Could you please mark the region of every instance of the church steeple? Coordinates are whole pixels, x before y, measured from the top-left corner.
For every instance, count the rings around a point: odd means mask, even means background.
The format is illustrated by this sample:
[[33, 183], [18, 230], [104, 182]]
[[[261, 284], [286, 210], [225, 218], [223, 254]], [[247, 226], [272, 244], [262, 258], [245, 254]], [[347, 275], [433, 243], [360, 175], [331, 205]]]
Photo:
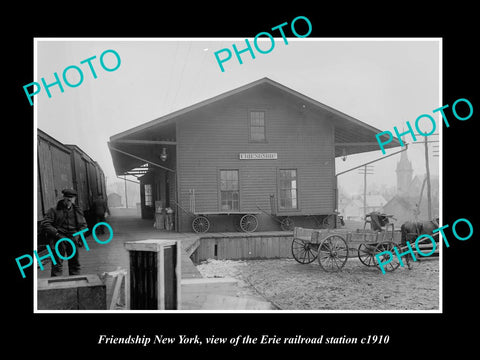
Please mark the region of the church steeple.
[[412, 180], [413, 173], [413, 169], [410, 161], [407, 155], [407, 151], [401, 152], [401, 156], [400, 160], [397, 164], [396, 172], [397, 174], [397, 193], [400, 195], [407, 195], [409, 186]]

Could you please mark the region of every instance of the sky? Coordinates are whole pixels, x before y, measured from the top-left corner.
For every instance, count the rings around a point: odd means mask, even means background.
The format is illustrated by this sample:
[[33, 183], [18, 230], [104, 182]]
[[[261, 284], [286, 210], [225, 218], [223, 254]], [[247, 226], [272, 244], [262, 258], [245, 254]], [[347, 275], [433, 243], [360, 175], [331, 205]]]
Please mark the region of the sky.
[[[247, 53], [242, 54], [243, 64], [239, 64], [235, 57], [224, 63], [225, 72], [221, 71], [215, 59], [215, 52], [236, 44], [239, 50], [245, 48], [245, 38], [176, 39], [172, 38], [141, 39], [49, 38], [36, 39], [36, 59], [33, 81], [39, 82], [44, 77], [47, 84], [54, 82], [54, 71], [61, 77], [64, 69], [71, 65], [81, 67], [84, 77], [80, 85], [76, 87], [65, 86], [63, 94], [57, 86], [50, 87], [51, 99], [43, 90], [34, 99], [35, 120], [38, 127], [62, 143], [77, 145], [101, 165], [109, 183], [116, 178], [107, 142], [111, 136], [188, 106], [265, 77], [273, 80], [381, 130], [406, 129], [406, 120], [414, 126], [417, 116], [430, 113], [440, 125], [441, 120], [438, 114], [432, 114], [432, 110], [441, 106], [441, 45], [439, 39], [358, 39], [288, 38], [288, 46], [281, 37], [276, 39], [274, 49], [267, 54], [261, 54], [254, 49], [255, 60]], [[374, 163], [374, 174], [368, 176], [368, 184], [396, 186], [395, 167], [401, 155], [396, 155]], [[414, 175], [425, 176], [424, 137], [418, 137], [417, 142], [408, 147], [408, 156], [412, 163]], [[336, 159], [336, 173], [341, 172], [383, 156], [379, 147], [378, 151], [348, 156], [346, 160]], [[356, 170], [338, 177], [339, 186], [351, 193], [360, 192], [363, 187], [363, 176]], [[120, 55], [121, 63], [117, 70], [109, 72], [102, 68], [99, 61], [102, 52], [112, 49]], [[439, 157], [433, 157], [431, 143], [430, 148], [430, 172], [436, 177], [439, 173]], [[116, 58], [110, 53], [106, 53], [104, 59], [106, 67], [116, 66]], [[80, 81], [76, 70], [68, 70], [68, 79], [72, 84]], [[80, 62], [93, 56], [97, 57], [91, 61], [97, 76], [95, 80], [87, 64]], [[427, 133], [431, 128], [430, 124], [421, 122], [420, 127]], [[261, 49], [268, 49], [270, 42], [267, 37], [265, 43], [259, 42]], [[387, 155], [401, 149], [397, 147], [387, 151]], [[428, 140], [438, 140], [438, 136], [431, 135]]]

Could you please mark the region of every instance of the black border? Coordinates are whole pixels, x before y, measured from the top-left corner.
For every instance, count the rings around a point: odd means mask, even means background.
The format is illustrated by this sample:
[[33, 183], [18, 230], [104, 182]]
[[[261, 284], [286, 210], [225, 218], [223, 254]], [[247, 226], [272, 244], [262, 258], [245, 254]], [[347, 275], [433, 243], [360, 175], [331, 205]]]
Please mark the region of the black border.
[[[262, 350], [281, 353], [290, 350], [302, 356], [307, 352], [320, 356], [330, 351], [351, 350], [355, 353], [376, 356], [383, 354], [434, 354], [452, 347], [466, 351], [474, 347], [476, 323], [469, 321], [476, 312], [476, 251], [478, 247], [478, 215], [473, 210], [477, 200], [476, 149], [476, 130], [480, 109], [476, 84], [479, 78], [474, 29], [478, 22], [474, 18], [475, 8], [460, 4], [423, 9], [404, 3], [381, 8], [359, 4], [356, 8], [346, 4], [337, 9], [326, 8], [324, 4], [317, 3], [297, 9], [291, 4], [274, 3], [264, 12], [245, 3], [200, 4], [198, 10], [186, 2], [180, 10], [145, 4], [123, 10], [124, 4], [112, 4], [103, 12], [96, 6], [86, 4], [68, 9], [35, 5], [18, 12], [19, 16], [5, 31], [7, 51], [3, 58], [7, 84], [2, 93], [7, 96], [5, 132], [14, 142], [3, 142], [4, 156], [4, 193], [11, 195], [4, 203], [8, 213], [4, 217], [6, 251], [3, 296], [7, 301], [3, 311], [12, 316], [10, 321], [5, 321], [6, 347], [20, 351], [32, 348], [35, 354], [55, 354], [68, 357], [66, 351], [81, 355], [106, 355], [149, 352], [166, 355], [168, 350], [198, 355], [210, 351], [217, 353], [233, 350], [238, 353]], [[443, 129], [443, 198], [444, 224], [451, 224], [459, 218], [468, 218], [475, 228], [474, 236], [467, 241], [450, 241], [451, 247], [444, 250], [444, 314], [438, 314], [123, 314], [33, 314], [33, 273], [27, 273], [26, 280], [19, 277], [14, 257], [30, 252], [33, 214], [32, 184], [33, 174], [33, 111], [26, 101], [22, 86], [33, 81], [33, 37], [253, 37], [258, 33], [299, 16], [307, 16], [313, 25], [312, 37], [443, 37], [443, 104], [451, 104], [459, 98], [467, 98], [474, 106], [474, 116], [467, 121], [450, 121], [451, 127]], [[97, 346], [98, 334], [175, 336], [179, 334], [207, 336], [211, 334], [226, 337], [240, 335], [317, 336], [367, 336], [373, 334], [390, 335], [390, 343], [380, 346], [313, 346], [249, 345], [233, 348], [228, 345], [204, 346]]]

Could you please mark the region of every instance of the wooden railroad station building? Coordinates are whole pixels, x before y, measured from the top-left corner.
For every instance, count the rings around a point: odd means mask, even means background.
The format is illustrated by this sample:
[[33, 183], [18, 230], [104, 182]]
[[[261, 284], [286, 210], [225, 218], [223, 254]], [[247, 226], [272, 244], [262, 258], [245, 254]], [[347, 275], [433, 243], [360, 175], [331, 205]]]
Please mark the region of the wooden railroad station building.
[[[137, 177], [140, 185], [142, 219], [154, 218], [155, 204], [174, 209], [175, 231], [190, 232], [195, 214], [205, 214], [213, 219], [210, 231], [233, 231], [234, 227], [231, 217], [225, 215], [255, 213], [258, 220], [258, 231], [280, 230], [280, 217], [292, 217], [296, 225], [313, 226], [309, 222], [320, 220], [337, 209], [337, 184], [335, 172], [335, 158], [363, 152], [380, 150], [375, 136], [380, 130], [289, 88], [268, 78], [264, 78], [148, 122], [110, 137], [109, 147], [117, 176], [132, 175]], [[396, 138], [389, 147], [399, 146]]]

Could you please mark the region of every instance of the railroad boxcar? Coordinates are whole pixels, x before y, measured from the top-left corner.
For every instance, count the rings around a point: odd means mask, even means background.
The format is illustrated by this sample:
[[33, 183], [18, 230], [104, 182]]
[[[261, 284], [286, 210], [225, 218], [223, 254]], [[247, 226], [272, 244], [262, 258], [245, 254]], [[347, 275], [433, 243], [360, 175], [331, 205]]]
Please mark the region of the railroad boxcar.
[[38, 129], [37, 138], [37, 160], [38, 164], [37, 179], [37, 190], [38, 194], [37, 201], [37, 220], [41, 220], [49, 208], [53, 207], [62, 196], [61, 189], [69, 188], [73, 188], [73, 179], [71, 165], [71, 150], [61, 143], [44, 132]]
[[[95, 224], [95, 218], [91, 209], [94, 199], [98, 196], [103, 196], [106, 200], [106, 194], [105, 175], [99, 164], [95, 161], [76, 145], [69, 145], [63, 144], [38, 128], [37, 137], [37, 159], [38, 163], [37, 180], [37, 221], [41, 221], [48, 209], [56, 205], [58, 201], [62, 198], [62, 190], [66, 188], [73, 188], [78, 192], [77, 203], [83, 211], [90, 230]], [[42, 239], [38, 242], [40, 244], [46, 239]]]

